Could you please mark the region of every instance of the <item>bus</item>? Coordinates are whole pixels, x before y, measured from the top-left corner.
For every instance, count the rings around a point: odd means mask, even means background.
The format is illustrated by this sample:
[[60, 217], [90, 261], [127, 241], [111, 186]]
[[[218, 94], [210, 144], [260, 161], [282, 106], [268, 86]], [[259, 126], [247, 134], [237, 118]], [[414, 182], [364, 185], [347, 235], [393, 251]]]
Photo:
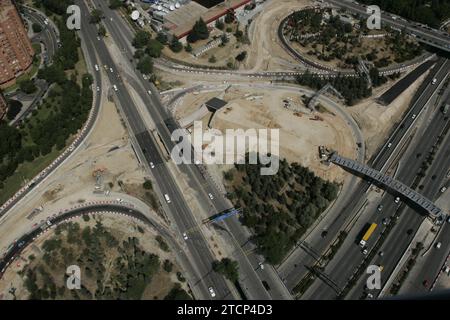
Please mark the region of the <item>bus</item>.
[[376, 223], [372, 223], [368, 229], [365, 233], [359, 244], [360, 244], [360, 246], [364, 248], [365, 247], [368, 240], [371, 236], [375, 229], [376, 229], [377, 225]]

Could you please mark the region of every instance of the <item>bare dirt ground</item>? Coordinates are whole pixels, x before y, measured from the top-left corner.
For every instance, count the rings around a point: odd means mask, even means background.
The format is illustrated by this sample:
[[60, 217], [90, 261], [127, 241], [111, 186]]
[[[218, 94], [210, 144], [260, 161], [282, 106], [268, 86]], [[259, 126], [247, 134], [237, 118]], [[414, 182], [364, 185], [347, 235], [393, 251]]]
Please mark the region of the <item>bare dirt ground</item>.
[[[327, 112], [323, 113], [296, 112], [283, 108], [283, 99], [287, 99], [300, 108], [305, 109], [300, 95], [286, 90], [277, 90], [267, 91], [259, 89], [231, 87], [226, 93], [221, 95], [220, 92], [211, 92], [204, 94], [190, 94], [186, 96], [177, 109], [176, 114], [177, 118], [184, 116], [198, 108], [204, 102], [213, 96], [220, 96], [229, 103], [213, 117], [212, 127], [223, 132], [227, 129], [253, 129], [276, 128], [280, 129], [280, 156], [291, 162], [298, 162], [312, 169], [317, 174], [325, 179], [340, 182], [344, 177], [344, 173], [335, 166], [326, 166], [321, 164], [318, 157], [318, 146], [323, 145], [332, 147], [344, 156], [353, 157], [355, 152], [352, 134], [346, 123], [339, 117]], [[221, 166], [220, 171], [227, 170], [228, 166]], [[207, 129], [205, 119], [204, 119], [203, 130]], [[319, 117], [323, 120], [312, 120], [315, 116]]]
[[253, 71], [276, 70], [281, 70], [292, 69], [293, 66], [299, 66], [299, 63], [286, 52], [279, 42], [277, 32], [281, 20], [293, 11], [313, 4], [313, 1], [303, 0], [287, 0], [283, 1], [271, 1], [252, 23], [254, 26], [250, 29], [249, 36], [251, 43], [248, 54], [248, 58], [242, 68], [249, 69]]
[[[11, 242], [32, 228], [34, 224], [42, 222], [48, 217], [56, 213], [60, 210], [91, 199], [95, 200], [98, 196], [93, 193], [96, 181], [93, 171], [102, 170], [102, 184], [113, 192], [122, 192], [118, 182], [119, 180], [129, 184], [137, 183], [142, 184], [144, 175], [143, 171], [139, 166], [130, 145], [129, 138], [116, 110], [115, 105], [105, 99], [99, 115], [98, 122], [84, 144], [60, 167], [37, 188], [6, 215], [0, 219], [0, 253], [4, 252]], [[27, 218], [34, 209], [43, 206], [43, 211], [31, 218]]]
[[[172, 272], [168, 273], [161, 268], [157, 274], [153, 277], [152, 281], [143, 294], [143, 299], [160, 299], [164, 298], [173, 286], [174, 283], [179, 282], [175, 274], [181, 269], [177, 265], [173, 253], [161, 250], [155, 238], [157, 234], [145, 224], [117, 215], [96, 215], [96, 219], [101, 220], [105, 228], [111, 230], [114, 235], [119, 242], [126, 240], [132, 236], [138, 238], [140, 244], [145, 251], [158, 255], [161, 263], [167, 259], [174, 264]], [[37, 261], [43, 256], [42, 244], [54, 235], [53, 228], [52, 231], [45, 233], [23, 251], [19, 258], [8, 268], [0, 282], [0, 299], [13, 299], [13, 295], [9, 291], [12, 287], [15, 288], [15, 295], [18, 300], [23, 300], [28, 298], [28, 292], [23, 284], [24, 279], [17, 273], [31, 262], [29, 256], [34, 255]], [[91, 219], [87, 222], [80, 217], [72, 221], [80, 224], [81, 230], [86, 226], [95, 227], [95, 220]], [[185, 283], [180, 283], [183, 289], [189, 291]], [[55, 280], [63, 277], [62, 276], [54, 275]], [[145, 232], [143, 234], [138, 230], [138, 226]], [[83, 282], [83, 274], [81, 279]], [[63, 286], [63, 283], [58, 284]]]
[[380, 145], [384, 142], [395, 123], [398, 122], [402, 115], [408, 108], [416, 91], [421, 83], [427, 75], [427, 72], [415, 82], [387, 107], [378, 104], [374, 99], [378, 97], [393, 85], [393, 81], [389, 81], [384, 85], [374, 90], [372, 98], [364, 100], [364, 101], [352, 107], [348, 107], [348, 110], [360, 127], [364, 135], [366, 142], [366, 159], [370, 158]]

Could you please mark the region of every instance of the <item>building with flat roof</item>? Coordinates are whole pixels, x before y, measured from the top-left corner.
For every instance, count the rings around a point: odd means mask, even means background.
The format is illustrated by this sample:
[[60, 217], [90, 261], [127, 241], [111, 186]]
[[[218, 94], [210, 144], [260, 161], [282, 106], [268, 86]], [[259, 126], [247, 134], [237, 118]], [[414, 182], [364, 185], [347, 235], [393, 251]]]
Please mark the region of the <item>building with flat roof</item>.
[[32, 66], [34, 51], [21, 18], [15, 6], [11, 0], [0, 0], [0, 87], [3, 88], [7, 87], [15, 83], [17, 77], [24, 73], [26, 71]]
[[163, 28], [168, 31], [174, 36], [179, 39], [186, 37], [191, 32], [195, 22], [201, 18], [208, 24], [213, 22], [226, 15], [229, 11], [233, 11], [249, 3], [254, 0], [225, 0], [210, 8], [206, 8], [197, 2], [192, 1], [187, 3], [180, 8], [164, 15], [163, 19], [164, 21]]
[[221, 99], [214, 97], [206, 102], [205, 101], [205, 105], [210, 112], [215, 112], [219, 110], [224, 107], [227, 103], [227, 102]]

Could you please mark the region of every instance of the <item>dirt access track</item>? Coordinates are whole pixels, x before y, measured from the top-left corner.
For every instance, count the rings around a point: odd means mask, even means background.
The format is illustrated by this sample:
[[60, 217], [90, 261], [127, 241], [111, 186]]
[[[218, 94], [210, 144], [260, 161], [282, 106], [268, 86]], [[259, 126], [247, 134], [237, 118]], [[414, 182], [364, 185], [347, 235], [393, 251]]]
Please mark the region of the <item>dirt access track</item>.
[[281, 22], [284, 18], [293, 12], [305, 7], [313, 5], [314, 1], [302, 0], [272, 0], [266, 4], [264, 9], [257, 16], [249, 29], [249, 37], [251, 44], [248, 49], [248, 57], [245, 62], [241, 67], [243, 69], [248, 69], [252, 71], [280, 71], [297, 69], [302, 67], [298, 62], [286, 52], [278, 38], [278, 29]]

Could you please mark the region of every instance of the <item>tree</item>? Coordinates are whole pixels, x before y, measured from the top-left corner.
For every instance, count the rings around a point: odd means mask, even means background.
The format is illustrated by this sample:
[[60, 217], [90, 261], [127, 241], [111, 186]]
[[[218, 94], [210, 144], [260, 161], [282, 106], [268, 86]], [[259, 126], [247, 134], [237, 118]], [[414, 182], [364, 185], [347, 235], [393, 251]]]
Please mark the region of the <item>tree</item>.
[[152, 73], [153, 69], [153, 62], [151, 57], [146, 55], [142, 58], [139, 61], [137, 65], [137, 69], [141, 71], [142, 73], [147, 75], [148, 74]]
[[141, 30], [136, 33], [135, 38], [134, 38], [132, 43], [135, 48], [138, 49], [143, 48], [148, 45], [151, 38], [151, 37], [150, 33]]
[[159, 32], [157, 35], [156, 40], [160, 42], [160, 43], [164, 45], [168, 43], [168, 38], [166, 34], [162, 32]]
[[11, 99], [11, 100], [8, 101], [8, 110], [6, 115], [8, 120], [13, 120], [19, 114], [21, 110], [23, 105], [22, 104], [20, 101]]
[[160, 57], [163, 46], [160, 42], [154, 39], [150, 39], [150, 40], [146, 48], [146, 53], [151, 56], [151, 57], [156, 58]]
[[180, 41], [175, 37], [174, 36], [170, 44], [170, 48], [173, 52], [177, 53], [182, 51], [183, 47]]
[[35, 92], [37, 89], [37, 88], [32, 80], [28, 79], [24, 80], [19, 83], [19, 87], [21, 91], [27, 94], [31, 94]]
[[188, 44], [184, 47], [186, 52], [190, 52], [188, 53], [192, 52], [193, 49], [190, 43], [186, 43]]
[[103, 17], [103, 13], [102, 11], [98, 9], [93, 9], [95, 10], [92, 10], [90, 18], [90, 23], [96, 24], [100, 22]]
[[233, 22], [235, 18], [233, 12], [230, 11], [226, 14], [225, 19], [225, 23], [229, 24]]
[[152, 188], [152, 182], [150, 180], [146, 180], [143, 184], [143, 187], [148, 190], [151, 190]]
[[116, 9], [122, 6], [123, 2], [124, 1], [118, 0], [109, 0], [109, 8], [112, 9]]
[[188, 36], [187, 40], [189, 41], [187, 42], [193, 43], [199, 40], [203, 40], [208, 39], [209, 35], [209, 31], [207, 26], [203, 19], [201, 18], [197, 21], [196, 21], [193, 27], [191, 32]]
[[164, 299], [165, 300], [192, 300], [192, 299], [188, 293], [184, 290], [181, 287], [179, 283], [176, 283], [174, 286], [166, 296]]
[[233, 282], [233, 283], [237, 281], [239, 276], [238, 271], [238, 265], [237, 261], [234, 261], [228, 258], [224, 258], [220, 261], [214, 261], [212, 267], [214, 271], [223, 275], [228, 279]]
[[236, 56], [236, 60], [240, 62], [242, 62], [247, 56], [247, 51], [242, 51], [241, 53]]
[[209, 58], [208, 62], [209, 61], [211, 63], [216, 63], [217, 61], [216, 57], [213, 55]]
[[106, 29], [103, 24], [100, 24], [98, 27], [98, 35], [102, 37], [105, 37], [107, 32], [106, 33]]
[[41, 25], [37, 23], [33, 23], [32, 25], [32, 29], [34, 33], [38, 33], [42, 31], [42, 27]]
[[220, 20], [216, 20], [215, 25], [216, 28], [220, 30], [223, 30], [225, 26], [222, 20], [218, 19]]

